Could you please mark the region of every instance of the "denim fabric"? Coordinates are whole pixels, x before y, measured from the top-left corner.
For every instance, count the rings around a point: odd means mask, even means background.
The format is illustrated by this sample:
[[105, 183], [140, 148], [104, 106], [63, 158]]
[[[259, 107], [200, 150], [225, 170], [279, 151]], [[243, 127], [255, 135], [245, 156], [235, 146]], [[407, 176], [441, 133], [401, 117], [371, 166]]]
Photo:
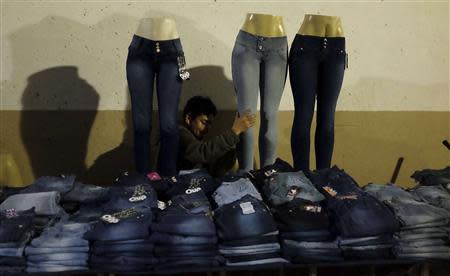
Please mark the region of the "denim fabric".
[[26, 267], [20, 266], [0, 266], [0, 272], [3, 276], [3, 274], [9, 275], [7, 274], [13, 274], [22, 272], [25, 268]]
[[335, 236], [328, 230], [314, 230], [312, 231], [288, 232], [280, 232], [280, 239], [292, 240], [296, 241], [315, 242], [323, 242], [332, 240]]
[[86, 203], [105, 201], [108, 199], [108, 195], [109, 189], [108, 187], [102, 187], [93, 185], [85, 184], [75, 181], [72, 189], [67, 193], [63, 195], [62, 201]]
[[165, 253], [182, 252], [203, 251], [213, 251], [217, 250], [217, 246], [214, 244], [201, 244], [199, 245], [156, 245], [155, 248], [155, 253], [157, 253], [161, 255]]
[[56, 265], [49, 265], [45, 266], [36, 266], [38, 267], [33, 266], [29, 266], [25, 269], [27, 273], [44, 272], [53, 272], [72, 271], [81, 271], [88, 270], [88, 266], [74, 266]]
[[60, 194], [57, 192], [53, 191], [51, 192], [30, 193], [24, 194], [19, 194], [13, 195], [7, 198], [4, 202], [0, 204], [0, 211], [8, 209], [14, 209], [20, 211], [28, 210], [34, 207], [35, 209], [35, 213], [39, 215], [61, 215], [65, 213], [63, 209], [59, 206]]
[[[261, 124], [259, 134], [259, 141], [260, 163], [262, 167], [272, 164], [275, 160], [276, 156], [277, 134], [277, 114], [286, 79], [287, 71], [287, 37], [268, 37], [256, 36], [241, 30], [238, 34], [235, 43], [232, 54], [232, 76], [237, 96], [238, 113], [242, 114], [246, 109], [250, 109], [253, 114], [257, 111], [258, 93], [259, 90], [261, 101]], [[240, 169], [247, 171], [253, 169], [253, 127], [242, 133], [238, 147], [238, 157]]]
[[72, 223], [63, 221], [54, 225], [53, 227], [45, 229], [43, 233], [39, 237], [31, 240], [31, 246], [36, 247], [59, 248], [70, 247], [89, 246], [88, 241], [83, 238], [83, 236], [91, 227], [91, 225], [86, 223]]
[[156, 258], [151, 258], [147, 256], [143, 258], [141, 257], [136, 257], [118, 256], [114, 257], [108, 256], [108, 257], [92, 255], [91, 259], [91, 263], [95, 266], [96, 265], [100, 265], [104, 264], [106, 265], [110, 264], [119, 265], [126, 265], [124, 266], [133, 265], [150, 265], [156, 263]]
[[25, 245], [22, 245], [20, 246], [8, 248], [0, 248], [0, 256], [16, 257], [20, 257], [23, 256], [23, 252], [24, 252]]
[[323, 208], [320, 204], [299, 198], [295, 198], [290, 202], [270, 208], [278, 226], [278, 229], [282, 232], [295, 232], [310, 231], [327, 230], [330, 226], [329, 218], [325, 208]]
[[97, 255], [112, 254], [119, 254], [122, 252], [139, 252], [142, 254], [145, 252], [152, 253], [155, 246], [151, 243], [137, 243], [127, 244], [103, 245], [98, 245], [94, 243], [94, 247], [91, 247], [91, 251], [92, 253]]
[[195, 257], [206, 257], [213, 256], [217, 254], [217, 250], [204, 250], [180, 251], [174, 250], [168, 251], [163, 248], [156, 247], [155, 250], [155, 256], [170, 257], [188, 258]]
[[[423, 202], [404, 200], [404, 198], [390, 197], [392, 198], [384, 201], [385, 203], [389, 205], [394, 212], [397, 218], [401, 223], [403, 228], [416, 228], [423, 227], [440, 226], [444, 225], [448, 223], [448, 212], [444, 209], [433, 206]], [[386, 197], [382, 196], [378, 198], [381, 200]], [[376, 192], [375, 196], [380, 196], [380, 194]]]
[[279, 173], [274, 175], [263, 187], [263, 191], [266, 196], [270, 201], [272, 205], [279, 205], [290, 201], [295, 198], [299, 198], [315, 202], [321, 201], [326, 198], [315, 188], [307, 177], [301, 172], [297, 172]]
[[41, 247], [27, 246], [25, 249], [25, 254], [28, 255], [48, 254], [53, 253], [86, 253], [90, 250], [89, 249], [88, 243], [86, 246], [80, 246], [60, 247]]
[[378, 236], [373, 236], [357, 238], [343, 238], [339, 237], [338, 240], [339, 245], [341, 248], [345, 246], [356, 246], [354, 247], [362, 246], [366, 246], [384, 244], [392, 244], [396, 241], [395, 240], [392, 235], [382, 235]]
[[197, 171], [199, 172], [187, 174], [177, 176], [174, 181], [173, 177], [170, 182], [168, 182], [172, 184], [170, 188], [164, 193], [164, 198], [170, 199], [177, 195], [186, 194], [191, 193], [200, 189], [205, 195], [209, 195], [213, 193], [216, 188], [221, 184], [216, 182], [212, 176], [203, 174], [203, 171]]
[[23, 245], [30, 239], [33, 232], [34, 227], [33, 223], [35, 216], [34, 209], [30, 209], [23, 211], [9, 210], [5, 210], [0, 212], [0, 247], [3, 247], [2, 244], [6, 247], [13, 247], [16, 245]]
[[259, 236], [254, 238], [250, 238], [235, 240], [222, 240], [220, 243], [221, 246], [226, 247], [243, 246], [256, 245], [279, 242], [278, 241], [278, 236], [277, 234], [273, 234], [271, 235], [263, 236]]
[[131, 100], [132, 115], [134, 130], [134, 143], [136, 170], [140, 173], [146, 173], [150, 172], [150, 143], [149, 139], [151, 131], [151, 127], [153, 106], [153, 90], [155, 79], [158, 98], [160, 133], [161, 138], [160, 153], [158, 162], [159, 166], [159, 173], [163, 176], [170, 176], [175, 175], [177, 170], [176, 165], [178, 145], [178, 129], [177, 120], [179, 100], [181, 92], [182, 82], [179, 76], [179, 68], [177, 60], [178, 57], [184, 57], [181, 43], [179, 39], [160, 41], [155, 41], [134, 35], [130, 45], [126, 65], [127, 77]]
[[446, 260], [450, 260], [450, 252], [445, 253], [443, 252], [439, 252], [433, 253], [435, 252], [431, 253], [400, 253], [396, 254], [396, 257], [399, 259], [413, 260], [422, 259], [427, 259]]
[[171, 204], [165, 209], [157, 214], [155, 222], [152, 226], [152, 230], [154, 231], [179, 235], [204, 236], [216, 236], [216, 229], [212, 217], [211, 209], [208, 201], [205, 195], [201, 191], [193, 193], [175, 196], [171, 201]]
[[217, 228], [219, 238], [223, 240], [234, 240], [260, 236], [266, 233], [277, 231], [277, 227], [268, 207], [261, 201], [249, 195], [247, 195], [242, 198], [229, 204], [224, 205], [214, 211], [214, 216]]
[[419, 197], [424, 201], [434, 206], [446, 209], [449, 213], [449, 218], [450, 216], [450, 194], [444, 187], [440, 186], [420, 186], [413, 189], [412, 192], [413, 193]]
[[356, 181], [348, 174], [343, 170], [339, 169], [336, 165], [331, 168], [327, 169], [318, 170], [314, 172], [308, 172], [307, 175], [310, 180], [317, 189], [328, 199], [333, 198], [337, 196], [358, 195], [362, 194], [363, 192], [359, 187]]
[[267, 243], [269, 244], [264, 244], [245, 246], [225, 246], [219, 245], [219, 252], [224, 255], [241, 255], [246, 254], [267, 253], [278, 252], [280, 251], [280, 247], [279, 243]]
[[69, 217], [71, 222], [72, 221], [82, 223], [96, 222], [102, 215], [103, 213], [103, 203], [89, 203], [87, 204], [82, 204], [78, 211], [73, 214]]
[[392, 250], [392, 247], [385, 247], [387, 248], [365, 249], [351, 248], [343, 250], [342, 253], [345, 259], [358, 260], [365, 260], [374, 259], [378, 260], [383, 259], [389, 259], [393, 258]]
[[40, 267], [49, 266], [85, 266], [85, 268], [88, 264], [87, 258], [86, 260], [79, 260], [75, 259], [77, 260], [70, 260], [56, 261], [36, 262], [29, 262], [28, 261], [27, 266], [37, 267], [42, 266]]
[[252, 170], [247, 173], [248, 177], [254, 182], [257, 187], [258, 188], [262, 187], [267, 179], [270, 179], [275, 173], [284, 172], [293, 172], [294, 170], [290, 164], [283, 160], [279, 158], [277, 158], [273, 164], [269, 165], [266, 166], [258, 170]]
[[[139, 210], [144, 210], [148, 209], [149, 213], [151, 208], [157, 208], [157, 196], [155, 191], [151, 185], [147, 185], [143, 184], [144, 185], [114, 187], [111, 187], [109, 194], [109, 201], [102, 206], [104, 206], [103, 210], [106, 212], [117, 210], [121, 210], [131, 208], [135, 208]], [[133, 201], [133, 198], [137, 198], [139, 196], [143, 196], [146, 198]]]
[[205, 268], [218, 266], [224, 263], [226, 261], [220, 256], [215, 256], [211, 257], [191, 257], [187, 259], [178, 258], [170, 257], [165, 257], [159, 258], [159, 264], [156, 265], [155, 268], [156, 271], [161, 270], [179, 268], [190, 268], [194, 267], [199, 268], [205, 267]]
[[21, 193], [33, 193], [48, 192], [55, 191], [61, 193], [59, 194], [64, 194], [68, 192], [73, 189], [75, 179], [75, 175], [70, 175], [66, 176], [57, 177], [51, 176], [44, 176], [37, 179], [29, 186], [21, 191]]
[[156, 244], [162, 244], [181, 245], [185, 245], [208, 244], [216, 244], [217, 242], [217, 237], [215, 236], [196, 236], [178, 235], [174, 235], [165, 233], [157, 232], [153, 232], [149, 240]]
[[320, 261], [329, 262], [338, 262], [343, 260], [340, 250], [336, 241], [334, 242], [299, 242], [291, 240], [282, 240], [282, 250], [283, 256], [289, 259], [294, 263], [307, 263]]
[[334, 144], [334, 115], [338, 98], [343, 80], [346, 63], [345, 38], [341, 37], [324, 37], [301, 35], [297, 34], [291, 46], [289, 58], [289, 72], [295, 109], [291, 138], [291, 146], [295, 170], [309, 170], [310, 138], [310, 130], [314, 112], [315, 102], [317, 98], [317, 124], [315, 136], [316, 169], [330, 168]]
[[224, 206], [222, 205], [228, 204], [240, 199], [246, 195], [249, 195], [262, 201], [261, 195], [249, 179], [245, 178], [241, 178], [234, 182], [223, 182], [212, 195], [215, 201], [219, 207]]
[[379, 200], [389, 202], [395, 199], [400, 202], [419, 202], [422, 200], [418, 196], [412, 193], [408, 192], [402, 188], [394, 184], [388, 184], [370, 184], [365, 186], [364, 189], [367, 192], [378, 198]]
[[398, 253], [408, 254], [421, 253], [436, 253], [440, 252], [445, 253], [450, 253], [450, 247], [445, 245], [443, 246], [422, 246], [418, 247], [410, 246], [396, 246], [394, 250]]
[[288, 263], [288, 261], [287, 260], [280, 257], [276, 258], [273, 258], [261, 259], [250, 261], [235, 262], [231, 262], [227, 260], [226, 263], [227, 266], [244, 266], [261, 265], [265, 264]]
[[13, 257], [1, 256], [0, 259], [0, 267], [5, 266], [16, 266], [16, 267], [20, 266], [24, 266], [26, 265], [26, 261], [24, 258], [20, 257]]
[[447, 185], [450, 181], [450, 166], [445, 167], [447, 168], [439, 169], [426, 169], [414, 172], [414, 173], [411, 177], [415, 179], [416, 181], [417, 182], [423, 185], [431, 186], [436, 185]]
[[399, 240], [407, 241], [411, 240], [418, 241], [416, 240], [431, 239], [441, 239], [449, 237], [447, 233], [433, 233], [413, 234], [404, 234], [400, 232], [393, 235]]
[[152, 213], [139, 213], [138, 213], [129, 217], [120, 219], [118, 223], [108, 223], [103, 221], [99, 221], [94, 224], [93, 228], [84, 235], [85, 239], [96, 241], [107, 241], [126, 240], [146, 238], [149, 236], [149, 232], [150, 226], [152, 222]]
[[88, 253], [52, 253], [50, 254], [45, 254], [31, 255], [27, 256], [27, 261], [32, 262], [40, 262], [55, 261], [76, 260], [86, 260], [90, 257]]
[[95, 241], [94, 245], [97, 246], [111, 246], [122, 245], [141, 244], [149, 244], [153, 243], [147, 237], [144, 239], [131, 239], [121, 240], [105, 241], [101, 240]]
[[413, 247], [432, 246], [442, 246], [447, 244], [447, 241], [444, 241], [444, 239], [421, 239], [419, 240], [401, 240], [397, 241], [397, 246], [400, 247], [409, 246]]

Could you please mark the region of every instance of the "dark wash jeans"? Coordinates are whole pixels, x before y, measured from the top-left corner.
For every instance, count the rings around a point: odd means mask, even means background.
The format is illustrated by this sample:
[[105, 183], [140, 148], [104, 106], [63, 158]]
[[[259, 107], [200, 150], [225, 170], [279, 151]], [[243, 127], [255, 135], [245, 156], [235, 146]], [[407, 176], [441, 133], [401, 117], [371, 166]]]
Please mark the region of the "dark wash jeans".
[[290, 50], [289, 63], [289, 71], [295, 109], [291, 138], [291, 147], [294, 163], [294, 168], [298, 170], [307, 170], [311, 167], [309, 163], [310, 143], [310, 131], [316, 97], [317, 99], [317, 126], [315, 136], [316, 168], [321, 169], [330, 167], [334, 143], [334, 115], [339, 94], [343, 80], [346, 63], [345, 38], [341, 37], [327, 38], [314, 36], [296, 35]]
[[177, 120], [179, 100], [181, 92], [181, 80], [178, 73], [178, 65], [177, 58], [184, 55], [180, 40], [178, 39], [162, 41], [155, 41], [147, 39], [134, 35], [129, 48], [126, 67], [128, 84], [131, 96], [132, 114], [134, 129], [134, 143], [136, 170], [141, 173], [148, 173], [150, 170], [149, 158], [150, 154], [150, 139], [152, 115], [152, 106], [154, 82], [156, 78], [156, 88], [158, 96], [159, 116], [161, 139], [159, 162], [159, 171], [162, 176], [171, 176], [176, 174], [176, 166], [178, 143], [178, 127]]

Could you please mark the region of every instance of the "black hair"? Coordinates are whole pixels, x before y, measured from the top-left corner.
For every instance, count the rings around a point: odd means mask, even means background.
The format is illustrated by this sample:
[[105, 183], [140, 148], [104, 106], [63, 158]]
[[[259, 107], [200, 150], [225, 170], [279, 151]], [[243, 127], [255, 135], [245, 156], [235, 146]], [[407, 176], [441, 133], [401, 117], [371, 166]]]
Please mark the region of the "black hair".
[[190, 115], [194, 120], [197, 116], [203, 115], [201, 114], [209, 116], [211, 115], [215, 117], [217, 114], [217, 109], [216, 107], [209, 97], [201, 96], [194, 96], [188, 100], [184, 108], [183, 115], [183, 119], [186, 118], [186, 115]]

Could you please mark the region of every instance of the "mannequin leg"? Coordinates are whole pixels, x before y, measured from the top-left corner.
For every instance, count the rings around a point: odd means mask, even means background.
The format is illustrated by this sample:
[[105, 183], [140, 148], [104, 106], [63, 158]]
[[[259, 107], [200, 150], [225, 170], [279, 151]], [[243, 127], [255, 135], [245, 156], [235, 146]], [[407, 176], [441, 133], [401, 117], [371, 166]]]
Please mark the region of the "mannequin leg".
[[310, 166], [309, 162], [310, 156], [310, 132], [311, 124], [314, 112], [316, 88], [317, 86], [317, 76], [319, 60], [316, 53], [312, 51], [304, 50], [301, 44], [293, 44], [291, 48], [291, 53], [289, 59], [289, 65], [290, 81], [293, 95], [295, 111], [291, 135], [291, 147], [295, 170], [309, 170]]
[[262, 167], [273, 164], [277, 155], [277, 135], [278, 131], [277, 126], [277, 116], [280, 102], [285, 85], [287, 70], [287, 42], [286, 44], [286, 49], [271, 52], [267, 57], [261, 67], [260, 96], [261, 94], [261, 108], [260, 112], [261, 120], [261, 124], [259, 134], [260, 167]]
[[130, 49], [126, 65], [128, 85], [131, 97], [131, 107], [134, 130], [134, 144], [135, 164], [137, 172], [142, 173], [148, 173], [150, 169], [150, 140], [152, 113], [152, 104], [154, 77], [154, 70], [152, 62], [147, 58], [135, 53], [136, 49]]
[[171, 176], [176, 175], [177, 172], [176, 163], [178, 151], [178, 142], [179, 138], [178, 133], [178, 109], [182, 85], [182, 82], [178, 76], [178, 66], [175, 60], [161, 62], [157, 80], [157, 90], [159, 111], [160, 133], [160, 153], [158, 159], [159, 172], [160, 172], [162, 176]]
[[335, 111], [344, 76], [345, 64], [345, 52], [341, 53], [340, 50], [333, 50], [327, 54], [319, 70], [319, 85], [317, 94], [317, 126], [315, 136], [316, 168], [319, 169], [330, 168], [334, 145], [334, 125]]
[[[237, 98], [238, 113], [242, 114], [246, 109], [250, 109], [252, 113], [256, 113], [258, 96], [260, 71], [260, 56], [256, 52], [256, 51], [240, 44], [236, 43], [232, 55], [232, 76]], [[240, 135], [240, 141], [237, 147], [238, 154], [239, 168], [246, 171], [253, 169], [254, 142], [253, 135], [253, 128], [249, 129]]]

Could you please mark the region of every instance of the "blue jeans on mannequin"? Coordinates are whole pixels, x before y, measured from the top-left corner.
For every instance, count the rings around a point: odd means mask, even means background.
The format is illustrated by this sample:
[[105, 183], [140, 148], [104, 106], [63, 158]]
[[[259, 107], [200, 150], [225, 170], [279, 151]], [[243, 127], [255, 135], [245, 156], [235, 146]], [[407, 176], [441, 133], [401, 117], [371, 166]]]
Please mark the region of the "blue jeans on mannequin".
[[[258, 96], [258, 89], [260, 93], [261, 105], [261, 124], [259, 134], [260, 167], [263, 167], [274, 163], [276, 157], [277, 133], [277, 115], [278, 109], [285, 83], [287, 71], [287, 37], [263, 37], [240, 31], [236, 39], [235, 45], [232, 54], [232, 75], [237, 97], [238, 112], [242, 114], [246, 109], [250, 109], [252, 113], [256, 112]], [[240, 169], [248, 171], [253, 169], [253, 129], [251, 128], [241, 135], [238, 147], [238, 159]]]
[[338, 97], [343, 80], [346, 63], [345, 38], [341, 37], [327, 38], [314, 36], [296, 35], [290, 51], [289, 64], [290, 81], [294, 100], [295, 111], [291, 137], [291, 147], [295, 170], [309, 170], [310, 138], [310, 129], [314, 111], [315, 101], [317, 95], [317, 124], [315, 136], [316, 169], [322, 169], [330, 167], [334, 143], [334, 115]]
[[181, 92], [181, 80], [178, 74], [178, 65], [177, 58], [183, 56], [183, 52], [180, 40], [178, 39], [162, 41], [155, 41], [143, 38], [135, 35], [129, 47], [126, 67], [128, 84], [131, 96], [132, 114], [134, 129], [134, 143], [136, 170], [140, 173], [148, 173], [150, 170], [150, 139], [152, 115], [153, 90], [155, 78], [158, 97], [159, 114], [161, 138], [160, 150], [159, 163], [159, 171], [162, 176], [171, 176], [176, 175], [176, 164], [178, 144], [178, 126], [177, 121], [179, 100]]

